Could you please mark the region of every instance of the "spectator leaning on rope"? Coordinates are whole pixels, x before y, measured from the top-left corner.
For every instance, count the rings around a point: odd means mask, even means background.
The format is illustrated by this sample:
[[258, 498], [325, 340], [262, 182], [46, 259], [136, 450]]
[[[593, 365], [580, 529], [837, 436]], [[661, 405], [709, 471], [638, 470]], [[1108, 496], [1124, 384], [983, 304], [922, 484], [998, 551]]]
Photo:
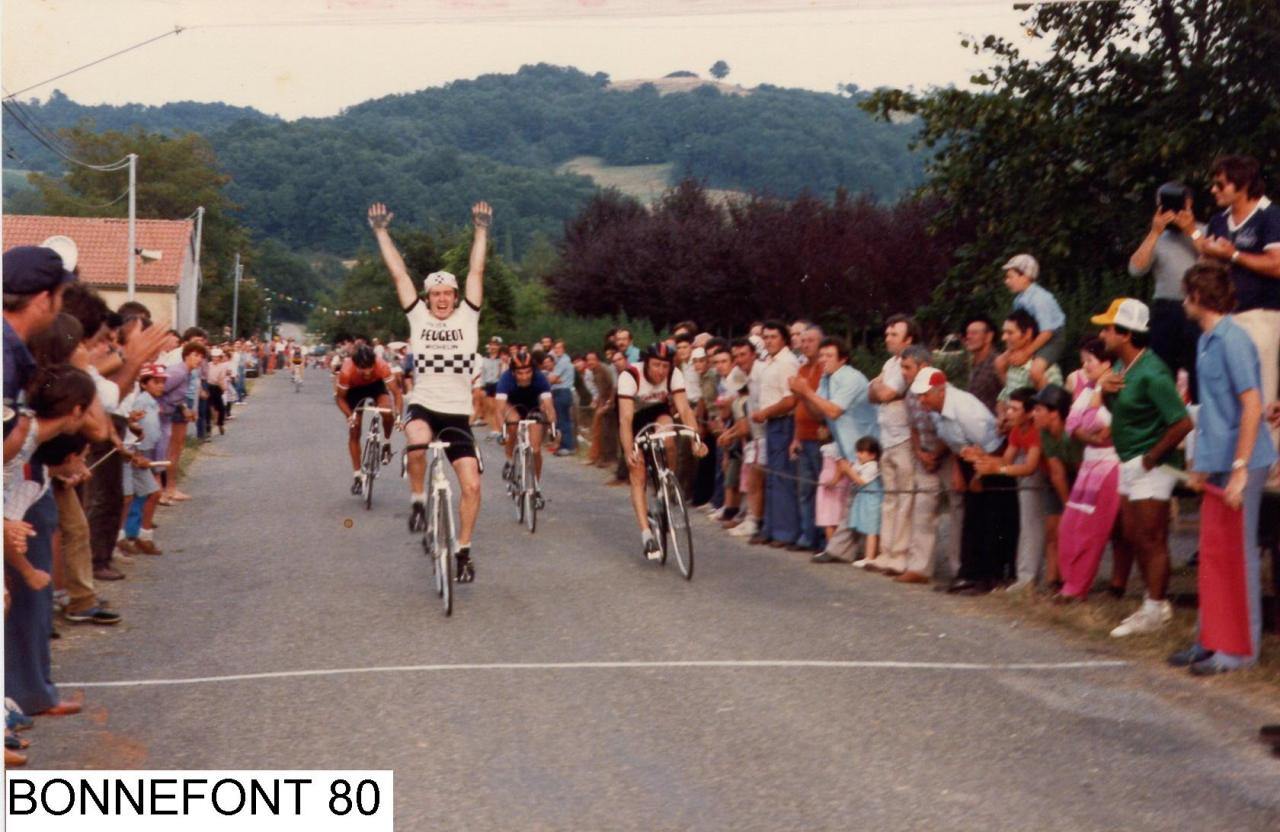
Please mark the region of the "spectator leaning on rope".
[[[1203, 330], [1198, 342], [1197, 357], [1200, 398], [1191, 480], [1194, 488], [1207, 482], [1223, 490], [1223, 499], [1229, 508], [1242, 512], [1238, 519], [1243, 522], [1243, 551], [1225, 553], [1243, 566], [1245, 584], [1241, 607], [1225, 610], [1226, 618], [1245, 623], [1251, 650], [1236, 654], [1208, 649], [1199, 641], [1169, 659], [1174, 665], [1189, 666], [1193, 674], [1204, 675], [1241, 668], [1257, 662], [1261, 645], [1261, 609], [1260, 560], [1257, 535], [1262, 494], [1268, 471], [1277, 459], [1269, 434], [1261, 428], [1263, 408], [1259, 391], [1261, 375], [1256, 347], [1230, 313], [1235, 306], [1234, 292], [1226, 269], [1218, 263], [1200, 263], [1190, 269], [1183, 279], [1187, 314]], [[1202, 551], [1202, 561], [1219, 555], [1215, 552]], [[1204, 623], [1206, 592], [1200, 593]], [[1202, 571], [1218, 565], [1202, 562]]]
[[[905, 571], [894, 578], [899, 583], [927, 584], [933, 576], [940, 510], [945, 499], [951, 516], [950, 535], [947, 545], [947, 557], [952, 576], [958, 572], [963, 514], [962, 499], [948, 490], [954, 478], [955, 457], [938, 435], [932, 415], [921, 404], [918, 395], [909, 389], [905, 399], [911, 422], [911, 439], [914, 462], [913, 480], [916, 490], [913, 507], [909, 556]], [[923, 345], [912, 345], [902, 352], [902, 367], [904, 378], [909, 385], [913, 384], [919, 373], [930, 368], [933, 354]]]

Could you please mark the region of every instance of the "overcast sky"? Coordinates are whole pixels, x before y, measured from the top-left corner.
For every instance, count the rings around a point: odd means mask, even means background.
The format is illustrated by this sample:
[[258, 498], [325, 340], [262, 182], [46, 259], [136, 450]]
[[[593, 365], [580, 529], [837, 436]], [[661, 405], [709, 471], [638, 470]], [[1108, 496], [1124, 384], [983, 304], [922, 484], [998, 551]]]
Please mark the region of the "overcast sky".
[[730, 81], [749, 86], [764, 83], [833, 92], [839, 84], [910, 86], [967, 85], [968, 77], [986, 63], [959, 45], [961, 34], [997, 34], [1014, 39], [1025, 49], [1043, 48], [1026, 38], [1011, 0], [680, 0], [3, 0], [3, 87], [8, 94], [181, 25], [189, 29], [19, 96], [44, 98], [56, 87], [80, 103], [222, 101], [292, 118], [330, 115], [359, 101], [543, 62], [608, 73], [614, 80], [654, 77], [682, 68], [703, 74], [719, 58], [731, 64]]

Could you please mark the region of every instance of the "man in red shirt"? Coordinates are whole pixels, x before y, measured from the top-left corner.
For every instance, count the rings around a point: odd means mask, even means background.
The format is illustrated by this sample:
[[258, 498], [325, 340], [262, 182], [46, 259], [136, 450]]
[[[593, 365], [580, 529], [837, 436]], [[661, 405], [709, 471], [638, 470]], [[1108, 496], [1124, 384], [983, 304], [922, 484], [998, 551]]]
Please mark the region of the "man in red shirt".
[[[348, 446], [353, 468], [352, 494], [359, 494], [363, 486], [363, 474], [361, 470], [360, 443], [361, 422], [356, 411], [362, 401], [371, 399], [378, 408], [390, 408], [389, 412], [381, 414], [384, 438], [381, 464], [390, 464], [392, 456], [390, 438], [395, 415], [402, 412], [403, 402], [398, 379], [390, 366], [382, 359], [377, 357], [370, 346], [362, 343], [342, 364], [335, 383], [335, 401], [349, 423]], [[393, 396], [394, 408], [390, 407]]]
[[[786, 548], [791, 551], [824, 551], [826, 541], [816, 525], [815, 502], [818, 481], [822, 470], [821, 443], [819, 433], [824, 426], [823, 416], [811, 409], [804, 400], [796, 398], [793, 439], [790, 446], [790, 456], [795, 461], [797, 482], [796, 491], [799, 514], [800, 535], [794, 543]], [[803, 384], [810, 390], [817, 392], [823, 373], [817, 356], [823, 336], [821, 328], [815, 325], [809, 325], [797, 335], [803, 362], [792, 384]]]

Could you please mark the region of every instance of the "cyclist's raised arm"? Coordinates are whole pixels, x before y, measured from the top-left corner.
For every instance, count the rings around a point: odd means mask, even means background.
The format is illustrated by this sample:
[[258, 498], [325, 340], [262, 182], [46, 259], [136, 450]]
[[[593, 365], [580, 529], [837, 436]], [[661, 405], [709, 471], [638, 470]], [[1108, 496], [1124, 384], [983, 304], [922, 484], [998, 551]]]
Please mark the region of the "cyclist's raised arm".
[[469, 270], [466, 280], [465, 295], [467, 302], [477, 309], [481, 306], [483, 298], [483, 283], [487, 246], [488, 230], [492, 220], [492, 210], [487, 202], [482, 201], [475, 204], [472, 209], [474, 232], [469, 264]]
[[368, 221], [374, 233], [381, 254], [395, 285], [399, 301], [403, 309], [410, 307], [418, 298], [417, 294], [404, 261], [389, 234], [389, 223], [394, 216], [383, 203], [375, 203], [368, 209]]

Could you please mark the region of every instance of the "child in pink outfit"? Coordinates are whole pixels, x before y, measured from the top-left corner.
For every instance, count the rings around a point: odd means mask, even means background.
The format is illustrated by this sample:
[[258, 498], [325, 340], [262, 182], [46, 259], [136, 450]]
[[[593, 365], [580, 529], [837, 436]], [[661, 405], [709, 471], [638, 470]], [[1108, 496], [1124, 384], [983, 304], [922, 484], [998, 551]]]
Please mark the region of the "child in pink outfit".
[[837, 462], [840, 456], [836, 443], [828, 443], [821, 446], [823, 464], [820, 475], [815, 505], [815, 517], [816, 525], [823, 530], [829, 541], [837, 527], [842, 526], [847, 520], [850, 482], [847, 478], [839, 476], [837, 469]]

